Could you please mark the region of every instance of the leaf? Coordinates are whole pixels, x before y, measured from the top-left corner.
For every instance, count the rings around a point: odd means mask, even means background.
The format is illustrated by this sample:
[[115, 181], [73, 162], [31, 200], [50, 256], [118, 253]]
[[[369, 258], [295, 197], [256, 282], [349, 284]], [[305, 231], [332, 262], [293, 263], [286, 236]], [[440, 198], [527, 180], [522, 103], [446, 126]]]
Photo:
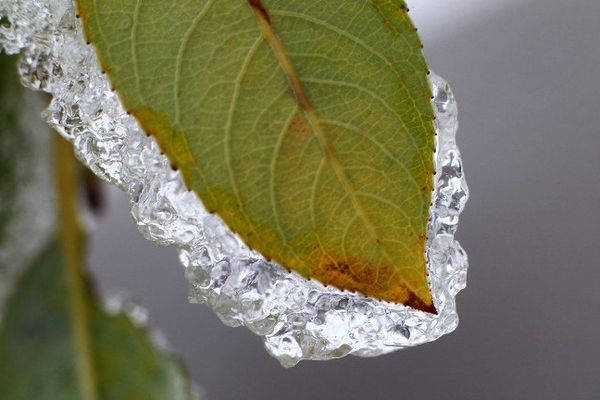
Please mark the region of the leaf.
[[[6, 304], [6, 311], [0, 335], [0, 391], [5, 399], [190, 399], [195, 398], [186, 375], [177, 361], [156, 350], [142, 328], [134, 326], [126, 315], [111, 316], [106, 313], [91, 296], [89, 284], [85, 281], [82, 291], [85, 295], [81, 307], [87, 318], [86, 326], [73, 322], [75, 306], [68, 277], [65, 272], [66, 256], [60, 239], [55, 237], [33, 262], [21, 280], [18, 289]], [[85, 354], [77, 340], [74, 325], [84, 329], [89, 341], [89, 354]], [[91, 366], [89, 371], [78, 362], [84, 357]], [[84, 377], [92, 383], [86, 385], [82, 376], [85, 372], [91, 375]]]
[[195, 191], [209, 211], [217, 213], [251, 247], [288, 268], [330, 285], [435, 313], [427, 281], [425, 250], [433, 178], [434, 126], [427, 67], [417, 33], [409, 19], [404, 0], [168, 0], [76, 0], [87, 39], [95, 45], [102, 66], [126, 107], [148, 134], [153, 134], [175, 167], [180, 169], [189, 188]]
[[[54, 135], [56, 141], [57, 193], [59, 217], [57, 231], [30, 261], [3, 306], [3, 317], [0, 327], [0, 397], [13, 400], [46, 399], [193, 399], [198, 398], [179, 362], [155, 347], [143, 328], [135, 326], [126, 315], [108, 315], [94, 297], [90, 285], [82, 267], [83, 251], [83, 236], [79, 230], [76, 211], [76, 203], [79, 188], [76, 181], [77, 167], [70, 144]], [[0, 77], [0, 88], [14, 87], [6, 80], [15, 78], [14, 62], [8, 62], [5, 56], [0, 56], [0, 64], [3, 73]], [[21, 136], [40, 134], [4, 125], [7, 129], [2, 131], [0, 147], [8, 141], [27, 140]], [[10, 92], [14, 102], [19, 103], [24, 87]], [[7, 153], [2, 152], [0, 164], [7, 165]], [[19, 237], [18, 241], [28, 241], [28, 237]], [[7, 181], [1, 180], [0, 184], [3, 188]], [[2, 99], [8, 92], [3, 91], [0, 95]], [[29, 118], [40, 118], [36, 114]], [[4, 115], [5, 107], [0, 112]]]
[[22, 102], [16, 101], [23, 89], [19, 82], [14, 63], [9, 61], [8, 57], [0, 56], [0, 108], [0, 243], [4, 241], [7, 228], [14, 212], [17, 191], [14, 189], [20, 177], [23, 173], [23, 163], [17, 160], [27, 157], [26, 137], [23, 132], [23, 126], [19, 122], [19, 107], [23, 106]]

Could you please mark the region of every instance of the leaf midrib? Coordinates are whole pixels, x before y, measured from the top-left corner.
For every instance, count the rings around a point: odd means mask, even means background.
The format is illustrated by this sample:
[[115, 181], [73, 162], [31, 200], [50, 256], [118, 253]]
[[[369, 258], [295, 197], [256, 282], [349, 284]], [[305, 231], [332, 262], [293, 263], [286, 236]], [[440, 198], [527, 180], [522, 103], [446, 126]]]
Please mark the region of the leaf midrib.
[[[272, 10], [269, 12], [273, 15], [278, 15], [284, 17], [297, 18], [318, 25], [336, 33], [346, 38], [359, 46], [379, 59], [389, 68], [391, 72], [395, 74], [401, 87], [406, 91], [406, 87], [401, 76], [399, 75], [394, 66], [384, 55], [374, 49], [356, 36], [352, 35], [340, 28], [325, 21], [299, 13], [283, 10]], [[394, 113], [405, 129], [408, 129], [404, 120], [395, 112]], [[416, 106], [415, 99], [409, 95], [407, 97], [415, 108]], [[417, 149], [418, 147], [412, 136], [410, 136], [411, 142]], [[423, 128], [427, 128], [424, 121], [421, 117], [421, 123]], [[421, 161], [424, 166], [424, 161], [421, 156]]]
[[[320, 145], [325, 161], [329, 162], [337, 178], [351, 202], [356, 213], [371, 237], [377, 244], [381, 243], [375, 227], [369, 219], [362, 206], [355, 190], [345, 173], [344, 168], [334, 154], [334, 149], [322, 126], [321, 122], [307, 95], [303, 85], [284, 45], [270, 21], [266, 10], [260, 0], [247, 0], [257, 19], [264, 38], [270, 46], [274, 55], [287, 76], [297, 102]], [[388, 262], [393, 263], [393, 259], [383, 245], [379, 246], [383, 256]], [[334, 260], [334, 264], [338, 265], [338, 261]]]

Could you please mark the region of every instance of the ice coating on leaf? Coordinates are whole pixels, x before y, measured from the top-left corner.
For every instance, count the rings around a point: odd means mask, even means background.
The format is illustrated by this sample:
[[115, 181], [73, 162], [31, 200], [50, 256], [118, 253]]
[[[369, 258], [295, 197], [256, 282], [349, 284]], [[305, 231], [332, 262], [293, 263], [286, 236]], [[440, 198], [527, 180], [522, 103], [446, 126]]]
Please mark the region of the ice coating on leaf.
[[303, 276], [337, 288], [435, 313], [428, 285], [425, 256], [426, 236], [433, 184], [435, 131], [428, 72], [418, 35], [408, 17], [403, 1], [307, 0], [212, 1], [206, 0], [166, 2], [159, 0], [135, 2], [75, 0], [86, 38], [97, 51], [99, 62], [124, 105], [146, 131], [155, 138], [176, 169], [180, 170], [187, 187], [196, 193], [207, 209], [217, 214], [249, 246], [267, 258]]
[[432, 73], [431, 78], [436, 112], [436, 187], [433, 197], [427, 254], [430, 283], [438, 316], [327, 287], [288, 272], [249, 249], [227, 228], [219, 217], [209, 214], [195, 195], [186, 189], [179, 173], [173, 170], [153, 139], [146, 136], [131, 116], [126, 113], [99, 67], [93, 49], [86, 45], [70, 0], [0, 0], [0, 15], [9, 22], [0, 26], [0, 41], [8, 52], [22, 52], [21, 72], [25, 85], [52, 93], [53, 101], [44, 114], [46, 121], [73, 143], [79, 158], [97, 174], [130, 194], [132, 216], [144, 236], [160, 244], [177, 246], [190, 286], [190, 300], [210, 306], [228, 326], [244, 325], [264, 338], [267, 350], [285, 366], [292, 366], [302, 359], [330, 359], [348, 355], [373, 356], [432, 341], [454, 330], [458, 323], [455, 296], [466, 284], [467, 256], [454, 238], [460, 214], [469, 195], [455, 138], [457, 127], [456, 102], [446, 82]]

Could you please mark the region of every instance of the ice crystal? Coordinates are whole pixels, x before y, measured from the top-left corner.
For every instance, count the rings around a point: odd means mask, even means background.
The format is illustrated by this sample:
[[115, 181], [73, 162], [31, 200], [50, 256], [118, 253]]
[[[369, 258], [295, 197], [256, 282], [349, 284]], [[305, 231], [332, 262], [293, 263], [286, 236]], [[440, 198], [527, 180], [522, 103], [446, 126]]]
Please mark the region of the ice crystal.
[[210, 306], [225, 324], [232, 326], [244, 325], [264, 338], [266, 349], [285, 366], [293, 366], [302, 359], [324, 360], [348, 355], [374, 356], [432, 341], [454, 330], [458, 323], [455, 296], [466, 284], [467, 256], [454, 237], [459, 217], [468, 196], [459, 150], [456, 145], [457, 113], [455, 101], [447, 82], [432, 73], [430, 78], [437, 116], [436, 187], [432, 202], [427, 255], [430, 282], [438, 316], [325, 286], [287, 271], [248, 248], [226, 226], [218, 216], [209, 214], [195, 194], [187, 190], [179, 172], [173, 171], [154, 140], [145, 135], [133, 117], [127, 114], [99, 66], [93, 49], [85, 43], [80, 25], [70, 0], [0, 0], [0, 42], [8, 53], [21, 52], [20, 72], [25, 86], [51, 93], [54, 98], [42, 117], [73, 144], [78, 157], [100, 177], [118, 186], [130, 196], [132, 217], [145, 237], [163, 245], [176, 245], [190, 285], [190, 301]]

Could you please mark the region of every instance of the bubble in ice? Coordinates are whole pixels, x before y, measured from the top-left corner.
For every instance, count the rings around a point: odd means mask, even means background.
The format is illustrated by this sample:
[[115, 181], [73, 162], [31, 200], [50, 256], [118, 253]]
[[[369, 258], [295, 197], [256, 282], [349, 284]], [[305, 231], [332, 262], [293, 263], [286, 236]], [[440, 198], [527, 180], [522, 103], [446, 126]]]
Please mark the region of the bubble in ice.
[[24, 84], [33, 89], [46, 91], [52, 95], [52, 101], [43, 114], [45, 121], [73, 144], [78, 158], [103, 179], [118, 186], [129, 195], [133, 219], [145, 237], [162, 245], [176, 245], [190, 288], [190, 301], [207, 305], [229, 326], [245, 326], [263, 338], [267, 350], [285, 366], [292, 366], [303, 359], [322, 360], [342, 357], [346, 355], [374, 356], [433, 341], [457, 328], [456, 294], [465, 287], [468, 263], [466, 254], [454, 237], [468, 194], [460, 153], [456, 144], [457, 110], [455, 99], [447, 83], [435, 74], [430, 75], [436, 117], [436, 186], [433, 196], [427, 253], [429, 279], [438, 316], [325, 286], [288, 272], [249, 248], [215, 215], [209, 214], [195, 194], [187, 190], [179, 172], [173, 171], [154, 140], [144, 134], [133, 117], [128, 115], [100, 69], [93, 49], [85, 43], [71, 0], [0, 0], [0, 42], [7, 53], [21, 53], [20, 72]]

